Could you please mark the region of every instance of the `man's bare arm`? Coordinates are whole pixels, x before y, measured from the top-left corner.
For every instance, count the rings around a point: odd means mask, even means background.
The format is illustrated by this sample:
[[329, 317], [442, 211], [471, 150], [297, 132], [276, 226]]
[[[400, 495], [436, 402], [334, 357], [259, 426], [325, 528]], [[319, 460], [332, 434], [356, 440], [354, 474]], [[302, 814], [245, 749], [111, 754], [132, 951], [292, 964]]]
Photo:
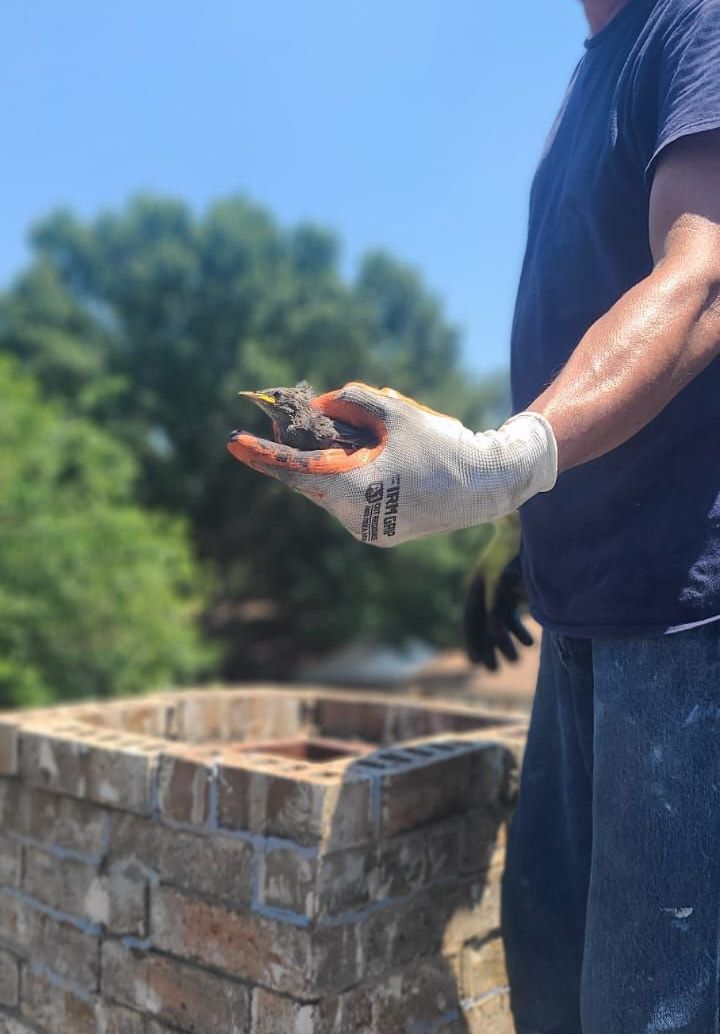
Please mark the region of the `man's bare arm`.
[[678, 393], [720, 353], [720, 132], [707, 132], [683, 139], [666, 149], [655, 174], [650, 203], [650, 241], [655, 262], [653, 273], [623, 296], [610, 311], [589, 329], [552, 385], [529, 407], [547, 418], [557, 438], [559, 472], [599, 457], [620, 445], [646, 426]]

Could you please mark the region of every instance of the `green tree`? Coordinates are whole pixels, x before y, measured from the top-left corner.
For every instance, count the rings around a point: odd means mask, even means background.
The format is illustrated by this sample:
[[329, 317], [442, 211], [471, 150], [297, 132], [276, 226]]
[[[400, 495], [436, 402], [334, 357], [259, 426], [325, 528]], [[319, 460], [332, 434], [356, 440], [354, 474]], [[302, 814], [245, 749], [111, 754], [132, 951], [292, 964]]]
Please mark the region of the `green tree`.
[[18, 374], [14, 363], [6, 356], [0, 363], [0, 706], [32, 703], [54, 698], [139, 692], [149, 687], [191, 677], [210, 662], [209, 654], [200, 644], [195, 624], [198, 576], [180, 521], [144, 513], [131, 500], [136, 470], [128, 449], [88, 422], [45, 402], [30, 377]]
[[100, 424], [131, 449], [140, 470], [135, 492], [141, 503], [188, 519], [198, 556], [214, 570], [215, 595], [205, 614], [206, 629], [224, 643], [224, 676], [286, 673], [298, 659], [358, 633], [426, 635], [443, 644], [458, 638], [463, 572], [472, 565], [482, 529], [383, 553], [358, 546], [329, 516], [233, 461], [224, 449], [228, 431], [241, 424], [266, 433], [264, 418], [236, 397], [238, 389], [308, 380], [320, 391], [353, 379], [391, 385], [479, 427], [503, 406], [503, 393], [475, 382], [460, 366], [458, 336], [417, 273], [382, 252], [367, 256], [353, 282], [340, 275], [338, 242], [332, 234], [308, 224], [285, 230], [264, 210], [240, 197], [219, 201], [198, 217], [178, 201], [139, 197], [123, 210], [85, 222], [64, 211], [47, 218], [33, 233], [34, 261], [0, 303], [0, 348], [13, 353], [41, 383], [45, 394]]

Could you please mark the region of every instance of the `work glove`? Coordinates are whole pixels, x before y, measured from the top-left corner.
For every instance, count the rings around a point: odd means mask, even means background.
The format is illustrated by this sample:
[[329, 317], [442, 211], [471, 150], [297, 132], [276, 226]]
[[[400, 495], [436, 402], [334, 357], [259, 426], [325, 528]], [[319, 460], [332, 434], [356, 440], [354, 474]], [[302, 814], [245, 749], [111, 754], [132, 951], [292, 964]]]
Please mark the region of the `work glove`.
[[467, 592], [464, 611], [464, 629], [467, 654], [471, 661], [494, 671], [498, 668], [498, 652], [511, 662], [517, 661], [519, 653], [512, 636], [523, 646], [533, 645], [533, 637], [524, 625], [519, 615], [519, 609], [526, 599], [519, 557], [515, 557], [500, 572], [495, 581], [481, 568], [474, 575]]
[[249, 466], [284, 483], [333, 514], [358, 541], [386, 547], [436, 533], [447, 532], [485, 523], [514, 510], [537, 493], [551, 490], [557, 478], [557, 450], [553, 431], [544, 416], [526, 411], [509, 419], [499, 430], [474, 433], [456, 419], [429, 409], [387, 388], [380, 390], [353, 381], [338, 390], [316, 397], [313, 401], [327, 416], [371, 430], [378, 444], [350, 452], [340, 448], [305, 452], [242, 432], [233, 434], [227, 446], [232, 455]]

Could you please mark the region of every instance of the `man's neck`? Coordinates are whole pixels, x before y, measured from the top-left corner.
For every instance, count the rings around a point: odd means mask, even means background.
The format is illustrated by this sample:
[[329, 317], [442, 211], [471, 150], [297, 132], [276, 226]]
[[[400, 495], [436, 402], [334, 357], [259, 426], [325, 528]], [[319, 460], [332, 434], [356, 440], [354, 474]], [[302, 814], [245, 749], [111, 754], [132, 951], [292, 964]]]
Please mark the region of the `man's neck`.
[[630, 0], [582, 0], [586, 15], [592, 34], [594, 35], [601, 31]]

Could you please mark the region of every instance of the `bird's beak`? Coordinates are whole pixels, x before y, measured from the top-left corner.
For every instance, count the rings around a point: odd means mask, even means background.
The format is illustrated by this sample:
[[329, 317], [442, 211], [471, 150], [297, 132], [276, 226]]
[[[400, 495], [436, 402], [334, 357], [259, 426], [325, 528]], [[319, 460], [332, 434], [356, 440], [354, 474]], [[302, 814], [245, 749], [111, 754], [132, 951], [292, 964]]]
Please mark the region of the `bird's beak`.
[[263, 392], [253, 391], [239, 391], [238, 395], [248, 398], [257, 404], [261, 404], [263, 403], [271, 406], [275, 406], [275, 399], [270, 395]]

